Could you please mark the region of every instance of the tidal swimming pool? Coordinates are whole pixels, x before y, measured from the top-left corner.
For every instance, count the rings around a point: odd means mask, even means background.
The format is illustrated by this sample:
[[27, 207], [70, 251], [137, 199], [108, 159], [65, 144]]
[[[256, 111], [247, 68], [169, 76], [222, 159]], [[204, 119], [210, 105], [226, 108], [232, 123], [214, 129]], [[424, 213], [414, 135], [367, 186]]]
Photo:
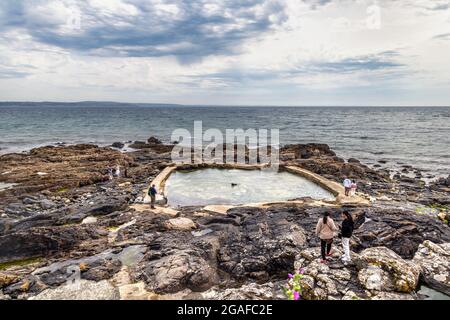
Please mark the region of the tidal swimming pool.
[[316, 184], [300, 176], [285, 171], [279, 172], [263, 170], [222, 169], [209, 168], [190, 171], [175, 171], [170, 175], [165, 184], [164, 192], [168, 199], [168, 205], [174, 206], [209, 205], [213, 204], [234, 205], [252, 203], [270, 202], [279, 201], [286, 201], [304, 197], [310, 197], [316, 199], [334, 200], [335, 198], [333, 194]]

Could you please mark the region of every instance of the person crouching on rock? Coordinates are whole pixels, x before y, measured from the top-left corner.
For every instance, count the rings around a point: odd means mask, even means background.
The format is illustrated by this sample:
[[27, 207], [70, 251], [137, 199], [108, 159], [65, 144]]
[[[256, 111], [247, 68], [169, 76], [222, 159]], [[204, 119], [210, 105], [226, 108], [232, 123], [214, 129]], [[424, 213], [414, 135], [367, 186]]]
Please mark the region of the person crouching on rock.
[[157, 192], [156, 187], [154, 184], [149, 188], [148, 195], [150, 196], [151, 200], [151, 209], [155, 209], [156, 196]]
[[339, 230], [338, 229], [335, 224], [332, 218], [330, 218], [330, 212], [325, 212], [323, 217], [320, 218], [316, 226], [316, 235], [320, 238], [321, 244], [321, 251], [322, 263], [327, 263], [326, 256], [331, 256], [332, 252], [332, 245], [335, 231]]
[[353, 219], [351, 215], [348, 211], [343, 211], [342, 215], [344, 219], [342, 223], [341, 234], [342, 244], [344, 255], [343, 253], [342, 260], [345, 265], [350, 262], [351, 262], [350, 251], [350, 239], [353, 233], [354, 227], [354, 223]]

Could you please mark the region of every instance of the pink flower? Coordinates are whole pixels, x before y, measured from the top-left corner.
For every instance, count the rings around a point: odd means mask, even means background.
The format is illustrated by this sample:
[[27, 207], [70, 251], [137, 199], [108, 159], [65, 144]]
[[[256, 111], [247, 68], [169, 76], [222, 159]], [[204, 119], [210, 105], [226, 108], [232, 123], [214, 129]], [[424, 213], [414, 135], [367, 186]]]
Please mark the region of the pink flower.
[[289, 273], [288, 276], [289, 279], [292, 279], [293, 277], [293, 275]]
[[300, 295], [299, 292], [295, 291], [293, 293], [294, 296], [294, 300], [299, 300], [300, 299]]
[[300, 274], [304, 274], [305, 271], [304, 268], [300, 268], [299, 271]]

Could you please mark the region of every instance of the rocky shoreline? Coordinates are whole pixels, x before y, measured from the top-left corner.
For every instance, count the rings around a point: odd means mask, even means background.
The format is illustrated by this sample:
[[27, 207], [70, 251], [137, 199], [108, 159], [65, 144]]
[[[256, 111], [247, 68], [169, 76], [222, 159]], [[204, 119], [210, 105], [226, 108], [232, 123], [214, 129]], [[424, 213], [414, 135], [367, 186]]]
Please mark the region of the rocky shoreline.
[[[121, 144], [114, 144], [114, 148], [83, 145], [36, 148], [27, 153], [0, 155], [0, 181], [10, 187], [0, 190], [0, 299], [283, 299], [282, 286], [286, 284], [286, 275], [300, 269], [305, 273], [302, 282], [303, 299], [423, 299], [416, 291], [422, 284], [450, 296], [450, 176], [426, 185], [415, 168], [413, 178], [402, 171], [393, 174], [384, 169], [369, 168], [355, 159], [340, 159], [326, 144], [285, 145], [279, 153], [283, 164], [303, 168], [339, 183], [345, 176], [355, 180], [371, 205], [345, 207], [356, 217], [358, 227], [352, 240], [353, 264], [345, 266], [340, 263], [338, 249], [329, 266], [318, 263], [319, 243], [314, 234], [314, 227], [320, 215], [330, 208], [317, 206], [307, 198], [295, 203], [277, 204], [260, 207], [236, 207], [222, 213], [199, 207], [184, 207], [177, 210], [152, 210], [142, 202], [143, 190], [170, 162], [171, 145], [166, 145], [152, 137], [146, 142], [137, 141], [130, 146], [137, 151], [120, 152]], [[127, 169], [126, 176], [109, 181], [108, 168], [117, 165]], [[333, 208], [336, 220], [340, 222], [339, 212], [344, 208]], [[78, 275], [82, 279], [73, 285], [67, 284]]]

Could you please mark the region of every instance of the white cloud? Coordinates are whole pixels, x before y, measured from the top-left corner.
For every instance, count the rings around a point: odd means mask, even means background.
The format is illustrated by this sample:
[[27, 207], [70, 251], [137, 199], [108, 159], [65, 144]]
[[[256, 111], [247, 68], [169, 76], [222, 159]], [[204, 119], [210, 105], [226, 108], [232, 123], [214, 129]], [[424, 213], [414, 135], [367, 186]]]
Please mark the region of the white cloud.
[[[373, 12], [367, 9], [376, 2], [367, 0], [352, 1], [348, 0], [332, 1], [322, 5], [317, 1], [286, 0], [283, 20], [275, 1], [267, 1], [253, 8], [251, 14], [244, 8], [229, 8], [221, 1], [199, 1], [198, 8], [205, 19], [220, 15], [225, 18], [235, 17], [229, 22], [221, 24], [219, 19], [206, 21], [200, 28], [212, 35], [228, 34], [249, 24], [273, 20], [271, 27], [248, 38], [241, 37], [235, 51], [214, 52], [198, 60], [182, 64], [172, 52], [186, 52], [197, 50], [196, 43], [184, 40], [157, 44], [148, 49], [160, 52], [159, 56], [151, 57], [127, 56], [135, 44], [119, 43], [87, 52], [44, 43], [35, 38], [24, 28], [9, 27], [0, 32], [0, 71], [6, 74], [0, 78], [0, 100], [84, 100], [89, 99], [135, 101], [202, 103], [230, 103], [249, 104], [266, 102], [269, 95], [276, 104], [293, 104], [297, 101], [314, 104], [346, 95], [345, 99], [335, 101], [335, 105], [343, 102], [357, 104], [375, 100], [390, 105], [389, 100], [374, 96], [370, 89], [377, 88], [376, 95], [385, 88], [403, 97], [409, 91], [414, 92], [415, 101], [403, 100], [405, 104], [445, 103], [450, 104], [450, 94], [445, 89], [450, 83], [450, 43], [448, 39], [434, 37], [450, 32], [448, 1], [433, 0], [378, 1], [381, 11], [380, 29], [370, 27], [367, 22]], [[74, 2], [68, 1], [41, 1], [34, 6], [29, 1], [24, 13], [26, 21], [32, 21], [35, 27], [52, 25], [61, 34], [83, 34], [88, 28], [73, 30], [67, 28], [67, 21], [73, 13]], [[79, 6], [82, 13], [89, 7], [106, 19], [111, 18], [111, 25], [133, 27], [131, 18], [150, 8], [139, 1], [113, 0], [109, 1], [87, 0], [88, 7]], [[178, 1], [169, 2], [154, 0], [150, 9], [169, 22], [184, 21], [186, 13]], [[97, 26], [102, 21], [96, 21], [91, 14], [81, 17], [85, 27]], [[123, 53], [123, 56], [101, 56], [105, 49]], [[440, 96], [430, 98], [430, 91]], [[360, 99], [363, 93], [367, 95], [367, 99]], [[352, 95], [351, 90], [362, 93]]]

